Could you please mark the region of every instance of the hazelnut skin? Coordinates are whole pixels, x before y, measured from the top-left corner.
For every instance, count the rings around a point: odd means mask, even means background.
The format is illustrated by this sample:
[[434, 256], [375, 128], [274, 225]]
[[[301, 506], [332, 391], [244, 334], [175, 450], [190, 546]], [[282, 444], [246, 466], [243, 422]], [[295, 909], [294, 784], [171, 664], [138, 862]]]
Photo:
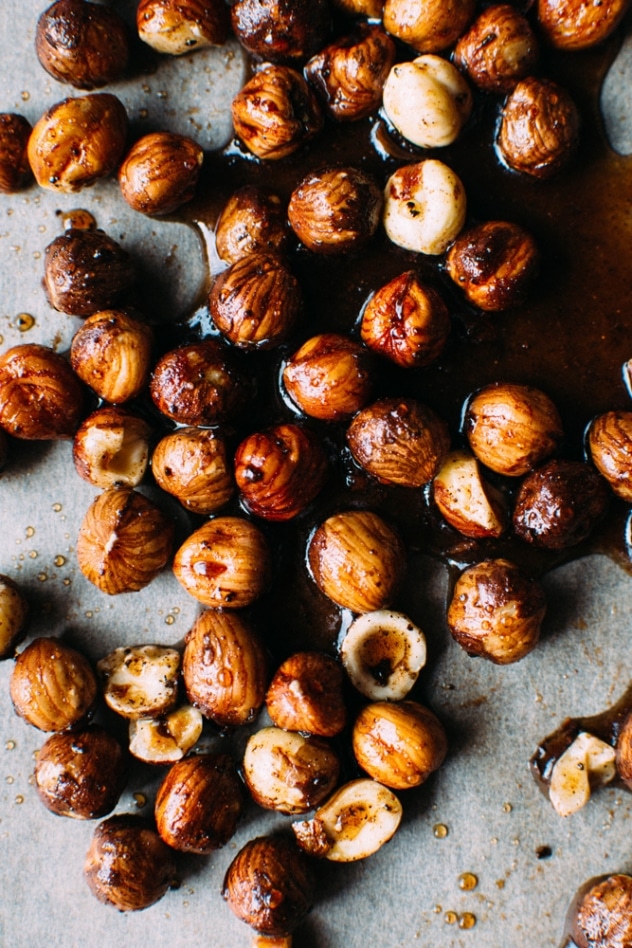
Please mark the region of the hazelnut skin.
[[599, 472], [606, 480], [616, 495], [627, 502], [632, 501], [632, 412], [620, 411], [609, 411], [595, 418], [589, 426], [587, 441], [591, 459]]
[[202, 148], [190, 137], [168, 132], [156, 132], [143, 137], [136, 142], [125, 156], [119, 169], [118, 178], [122, 196], [132, 209], [149, 215], [158, 216], [171, 213], [193, 198], [204, 156]]
[[584, 3], [577, 0], [537, 0], [537, 17], [540, 28], [547, 41], [557, 49], [572, 50], [586, 49], [602, 43], [618, 27], [629, 8], [628, 0], [605, 0], [597, 5]]
[[138, 34], [141, 40], [160, 53], [171, 55], [182, 55], [198, 49], [223, 45], [228, 38], [229, 30], [229, 17], [227, 9], [222, 0], [187, 0], [186, 5], [179, 0], [140, 0], [136, 14]]
[[287, 225], [285, 208], [279, 196], [271, 192], [247, 184], [236, 191], [227, 202], [217, 222], [215, 235], [218, 257], [230, 265], [251, 253], [265, 253], [283, 255], [289, 244], [289, 230]]
[[590, 882], [582, 888], [575, 898], [567, 919], [567, 928], [577, 948], [624, 948], [632, 939], [632, 877], [624, 874], [613, 874]]
[[304, 60], [322, 47], [330, 30], [330, 15], [327, 0], [235, 0], [231, 7], [231, 21], [234, 32], [241, 45], [254, 57], [273, 63], [283, 63]]
[[31, 171], [27, 154], [27, 146], [32, 129], [30, 124], [23, 116], [13, 113], [0, 113], [0, 193], [14, 193], [27, 185], [31, 177]]
[[491, 93], [504, 94], [511, 92], [519, 80], [533, 74], [539, 55], [538, 42], [527, 18], [518, 10], [509, 4], [496, 4], [485, 9], [467, 31], [457, 42], [454, 53], [454, 62], [480, 90]]
[[120, 486], [135, 487], [143, 480], [149, 459], [149, 444], [152, 428], [146, 420], [121, 408], [106, 406], [89, 415], [81, 424], [75, 435], [73, 443], [73, 461], [78, 475], [94, 486], [104, 489]]
[[326, 421], [339, 421], [350, 417], [368, 402], [373, 385], [372, 359], [368, 351], [354, 340], [342, 335], [327, 333], [311, 337], [288, 359], [283, 370], [283, 383], [290, 397], [306, 415]]
[[334, 737], [343, 730], [346, 722], [346, 711], [343, 694], [343, 673], [341, 667], [333, 658], [319, 652], [297, 652], [284, 661], [273, 676], [266, 695], [266, 705], [269, 716], [277, 727], [292, 731], [301, 731], [325, 737]]
[[26, 632], [26, 628], [29, 612], [28, 602], [16, 582], [8, 576], [0, 573], [0, 659], [12, 657], [15, 647], [19, 644]]
[[447, 614], [447, 623], [453, 638], [468, 654], [485, 658], [496, 664], [509, 664], [520, 660], [533, 650], [539, 639], [541, 624], [546, 611], [546, 601], [540, 585], [525, 574], [517, 565], [503, 559], [481, 561], [465, 570], [457, 580]]
[[386, 0], [383, 12], [383, 20], [385, 29], [394, 36], [411, 46], [420, 53], [434, 53], [448, 48], [457, 40], [467, 27], [474, 15], [476, 0]]
[[118, 243], [102, 231], [72, 228], [51, 242], [45, 249], [44, 287], [48, 301], [54, 309], [76, 316], [85, 317], [104, 310], [121, 302], [134, 286], [136, 275], [132, 258]]
[[152, 472], [157, 483], [162, 489], [176, 497], [185, 508], [195, 513], [204, 514], [212, 513], [226, 504], [234, 494], [235, 484], [231, 465], [228, 459], [225, 440], [214, 430], [189, 427], [176, 429], [158, 442], [152, 456]]
[[36, 344], [23, 344], [9, 349], [0, 356], [0, 428], [15, 438], [26, 440], [66, 440], [72, 438], [80, 423], [84, 400], [82, 386], [65, 359], [52, 349]]
[[154, 342], [154, 335], [151, 326], [126, 312], [118, 310], [105, 310], [88, 316], [73, 338], [70, 351], [70, 364], [77, 376], [105, 401], [115, 405], [124, 403], [138, 396], [149, 383]]

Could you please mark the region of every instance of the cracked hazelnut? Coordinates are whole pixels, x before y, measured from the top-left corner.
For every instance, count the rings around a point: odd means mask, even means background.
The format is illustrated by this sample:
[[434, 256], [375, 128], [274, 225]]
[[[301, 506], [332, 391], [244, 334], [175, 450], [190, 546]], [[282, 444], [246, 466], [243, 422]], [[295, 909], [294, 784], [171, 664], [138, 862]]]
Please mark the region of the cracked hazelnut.
[[17, 583], [8, 576], [0, 573], [0, 659], [11, 657], [15, 648], [25, 635], [29, 609], [28, 602]]
[[332, 167], [309, 173], [292, 192], [288, 208], [288, 217], [292, 228], [303, 244], [314, 252], [326, 254], [344, 252], [359, 249], [374, 235], [379, 224], [382, 207], [382, 196], [376, 181], [369, 175], [358, 169], [350, 167]]
[[38, 344], [25, 344], [10, 348], [0, 356], [0, 427], [15, 438], [26, 440], [45, 440], [72, 439], [81, 419], [84, 399], [81, 384], [64, 358], [52, 349]]
[[171, 213], [193, 198], [204, 156], [202, 148], [192, 139], [186, 136], [163, 131], [146, 135], [137, 141], [125, 156], [118, 171], [118, 180], [123, 198], [134, 210], [150, 215], [158, 216]]
[[223, 0], [189, 0], [185, 3], [180, 0], [140, 0], [136, 13], [136, 20], [139, 38], [160, 53], [176, 56], [212, 46], [222, 46], [229, 36], [229, 15]]
[[383, 224], [387, 235], [392, 242], [404, 249], [431, 255], [441, 255], [461, 231], [465, 222], [466, 210], [466, 198], [464, 186], [458, 176], [444, 163], [435, 159], [426, 159], [418, 163], [403, 166], [388, 179], [384, 194]]
[[288, 360], [283, 370], [283, 383], [291, 398], [306, 415], [326, 421], [337, 421], [350, 417], [367, 403], [372, 389], [372, 360], [366, 349], [354, 340], [338, 334], [326, 333], [311, 337]]
[[14, 113], [0, 113], [0, 193], [14, 193], [27, 185], [31, 176], [31, 171], [27, 154], [28, 141], [32, 130], [29, 122], [21, 115]]
[[509, 4], [496, 4], [483, 11], [457, 43], [454, 52], [454, 63], [464, 72], [477, 88], [485, 92], [504, 94], [511, 92], [519, 80], [533, 74], [539, 55], [538, 42], [527, 18], [518, 10]]
[[149, 459], [149, 441], [152, 427], [142, 418], [118, 407], [105, 407], [94, 412], [83, 421], [76, 433], [73, 443], [73, 459], [76, 470], [80, 477], [97, 487], [104, 489], [120, 486], [135, 487], [143, 480]]
[[346, 712], [343, 695], [343, 675], [341, 667], [333, 658], [319, 652], [298, 652], [286, 659], [277, 670], [269, 686], [266, 696], [266, 705], [269, 716], [276, 726], [291, 731], [301, 731], [324, 737], [333, 737], [342, 731], [346, 722]]
[[473, 17], [476, 4], [475, 0], [386, 0], [383, 13], [384, 26], [389, 33], [411, 46], [420, 53], [433, 53], [449, 48], [465, 30]]
[[119, 244], [102, 231], [72, 228], [51, 242], [45, 249], [44, 287], [49, 304], [56, 310], [80, 317], [88, 316], [120, 303], [131, 290], [135, 281], [135, 268], [131, 257]]
[[264, 253], [282, 255], [288, 249], [289, 237], [285, 208], [279, 196], [271, 192], [251, 185], [247, 185], [235, 191], [224, 207], [216, 225], [215, 239], [218, 256], [229, 265], [252, 253]]
[[103, 400], [112, 404], [122, 404], [139, 395], [149, 382], [154, 335], [149, 325], [124, 311], [106, 310], [89, 315], [73, 337], [70, 352], [70, 364], [76, 374], [86, 384]]
[[131, 647], [119, 647], [97, 662], [97, 670], [101, 683], [104, 700], [111, 710], [128, 719], [161, 716], [171, 710], [177, 701], [180, 669], [180, 654], [176, 649], [155, 645], [139, 645]]
[[588, 446], [591, 458], [598, 471], [606, 480], [616, 495], [626, 501], [632, 501], [632, 412], [620, 411], [609, 411], [595, 418], [590, 425], [588, 432]]
[[235, 0], [231, 7], [231, 20], [233, 29], [240, 43], [250, 54], [259, 59], [274, 63], [284, 63], [305, 59], [321, 48], [326, 40], [330, 27], [330, 14], [327, 0]]
[[539, 25], [548, 42], [558, 49], [571, 50], [579, 50], [589, 48], [602, 42], [618, 27], [629, 8], [629, 0], [600, 0], [599, 4], [582, 2], [582, 0], [537, 0], [537, 17]]
[[477, 458], [465, 451], [453, 451], [445, 457], [433, 481], [432, 489], [434, 501], [442, 515], [452, 527], [465, 536], [475, 538], [489, 537], [498, 538], [505, 532], [508, 524], [507, 506], [503, 495], [483, 478]]
[[224, 439], [215, 430], [186, 427], [177, 429], [159, 441], [152, 456], [152, 470], [155, 480], [162, 489], [176, 497], [184, 507], [196, 513], [207, 514], [218, 510], [229, 501], [236, 489]]
[[426, 662], [426, 641], [423, 633], [405, 614], [388, 610], [377, 610], [357, 617], [350, 625], [340, 647], [341, 660], [352, 684], [360, 693], [374, 701], [386, 700], [397, 701], [402, 700], [412, 688]]
[[568, 914], [567, 927], [575, 945], [579, 948], [624, 948], [632, 939], [632, 877], [624, 874], [613, 874], [597, 879], [593, 879], [582, 887], [576, 895]]
[[135, 757], [149, 764], [169, 764], [180, 760], [186, 756], [200, 738], [203, 728], [203, 717], [200, 711], [188, 704], [186, 704], [156, 718], [145, 717], [129, 720], [129, 751]]
[[548, 792], [550, 801], [559, 816], [565, 817], [575, 813], [587, 803], [594, 788], [610, 783], [616, 777], [615, 748], [595, 736], [586, 732], [580, 732], [570, 745], [561, 755], [552, 769]]

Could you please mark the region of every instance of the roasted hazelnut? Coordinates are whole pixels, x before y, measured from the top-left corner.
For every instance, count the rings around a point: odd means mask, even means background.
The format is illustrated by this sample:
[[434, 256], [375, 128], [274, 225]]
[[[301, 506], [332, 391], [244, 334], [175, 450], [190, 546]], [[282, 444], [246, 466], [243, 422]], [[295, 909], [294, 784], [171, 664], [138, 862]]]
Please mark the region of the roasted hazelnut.
[[249, 605], [262, 595], [269, 582], [271, 570], [270, 552], [265, 537], [257, 527], [244, 518], [223, 516], [210, 520], [188, 537], [175, 554], [173, 568], [174, 576], [194, 598], [206, 605], [217, 608], [236, 609]]
[[37, 792], [42, 803], [55, 814], [78, 819], [93, 819], [105, 816], [115, 808], [127, 780], [127, 760], [124, 750], [117, 740], [101, 727], [91, 726], [82, 730], [51, 735], [38, 752], [34, 775]]
[[77, 431], [73, 443], [73, 459], [76, 470], [80, 477], [97, 487], [104, 489], [120, 486], [135, 487], [143, 480], [149, 459], [149, 442], [151, 427], [146, 420], [118, 407], [104, 407], [93, 413], [84, 420]]
[[541, 586], [524, 573], [521, 568], [504, 559], [484, 560], [466, 569], [456, 581], [446, 619], [452, 636], [470, 655], [484, 657], [497, 664], [509, 664], [521, 659], [536, 647], [546, 609], [546, 600]]
[[518, 81], [532, 74], [538, 59], [538, 42], [527, 18], [512, 5], [506, 3], [493, 5], [484, 10], [467, 31], [457, 42], [454, 52], [454, 63], [464, 72], [477, 88], [485, 92], [504, 94], [511, 92]]
[[505, 102], [502, 112], [497, 141], [498, 150], [501, 157], [512, 170], [540, 179], [550, 178], [566, 166], [574, 153], [579, 139], [580, 118], [577, 108], [569, 93], [551, 80], [533, 77], [528, 77], [518, 83]]
[[41, 14], [37, 22], [35, 42], [36, 53], [42, 67], [58, 81], [70, 84], [78, 89], [89, 90], [104, 86], [121, 78], [125, 72], [129, 57], [129, 42], [126, 24], [116, 12], [99, 4], [76, 0], [57, 0]]
[[404, 614], [388, 610], [377, 610], [357, 617], [351, 624], [340, 646], [341, 660], [351, 682], [360, 693], [374, 701], [399, 701], [406, 697], [418, 678], [419, 673], [426, 663], [426, 640], [422, 631]]
[[483, 478], [479, 463], [475, 457], [466, 451], [453, 451], [445, 457], [433, 481], [432, 490], [434, 501], [442, 515], [452, 527], [465, 536], [473, 538], [493, 537], [498, 539], [505, 531], [508, 524], [507, 505], [503, 495]]
[[223, 0], [187, 0], [186, 4], [180, 0], [140, 0], [137, 8], [136, 17], [138, 33], [141, 40], [161, 54], [180, 55], [198, 49], [224, 44], [229, 35], [229, 15]]
[[245, 405], [249, 394], [249, 386], [236, 367], [228, 349], [217, 341], [210, 339], [202, 342], [180, 347], [163, 355], [154, 368], [150, 388], [150, 394], [155, 405], [164, 415], [181, 424], [201, 426], [212, 425], [231, 419], [241, 411]]
[[266, 349], [271, 348], [285, 341], [296, 321], [302, 306], [302, 296], [298, 282], [282, 259], [276, 256], [262, 253], [252, 253], [242, 258], [221, 273], [212, 286], [209, 298], [209, 308], [214, 324], [229, 341], [238, 347]]
[[29, 609], [28, 603], [18, 584], [8, 576], [0, 573], [0, 659], [11, 657], [15, 648], [25, 635]]
[[225, 876], [222, 894], [235, 915], [260, 933], [271, 936], [281, 936], [291, 933], [301, 922], [312, 906], [314, 895], [314, 885], [309, 865], [305, 857], [291, 840], [281, 836], [271, 836], [252, 839], [240, 850], [231, 863]]
[[421, 487], [432, 479], [450, 446], [447, 424], [430, 409], [416, 400], [408, 398], [389, 398], [379, 400], [358, 412], [347, 431], [346, 439], [352, 454], [358, 463], [382, 483], [395, 484], [406, 487]]
[[465, 412], [464, 429], [472, 451], [480, 461], [495, 472], [508, 476], [523, 476], [555, 451], [563, 436], [562, 423], [557, 409], [549, 397], [541, 391], [530, 386], [507, 383], [493, 383], [480, 390], [469, 403]]
[[77, 557], [80, 569], [86, 578], [103, 592], [110, 595], [139, 590], [147, 586], [169, 562], [173, 546], [174, 524], [152, 501], [129, 487], [106, 490], [94, 500], [82, 521], [77, 542]]
[[31, 125], [23, 116], [13, 113], [0, 113], [0, 193], [12, 193], [18, 191], [27, 184], [31, 176], [31, 172], [27, 154], [27, 146], [31, 130]]
[[426, 159], [420, 162], [403, 166], [388, 179], [384, 195], [383, 223], [387, 235], [392, 242], [404, 249], [431, 255], [438, 255], [443, 253], [460, 232], [465, 222], [466, 210], [466, 197], [464, 187], [459, 177], [444, 163], [435, 159]]
[[172, 851], [160, 838], [158, 834], [147, 821], [129, 814], [111, 816], [97, 827], [86, 856], [84, 874], [89, 888], [98, 900], [121, 911], [134, 911], [144, 909], [161, 899], [169, 888], [176, 886], [178, 881]]
[[448, 48], [457, 40], [467, 27], [474, 15], [476, 0], [386, 0], [383, 13], [383, 19], [386, 30], [421, 53], [434, 53]]
[[442, 724], [429, 709], [414, 701], [407, 700], [396, 702], [385, 701], [372, 703], [363, 708], [356, 719], [352, 734], [353, 750], [357, 761], [369, 776], [391, 789], [402, 790], [421, 785], [442, 764], [447, 752], [447, 738]]
[[353, 121], [366, 117], [376, 111], [381, 105], [383, 87], [395, 59], [395, 44], [379, 25], [363, 25], [356, 33], [338, 40], [323, 49], [310, 59], [305, 68], [305, 75], [316, 91], [327, 113], [337, 121]]
[[616, 744], [616, 771], [617, 775], [629, 789], [632, 789], [632, 714], [628, 713], [621, 724], [617, 735]]
[[214, 430], [188, 427], [177, 429], [159, 441], [152, 456], [152, 470], [155, 480], [162, 489], [176, 497], [187, 509], [200, 514], [212, 513], [224, 506], [232, 497], [235, 487], [231, 466], [228, 460], [225, 440]]
[[157, 717], [163, 715], [173, 708], [177, 700], [180, 668], [180, 654], [176, 649], [155, 645], [140, 645], [131, 647], [119, 647], [96, 663], [106, 704], [116, 713], [126, 718]]
[[300, 73], [286, 66], [267, 65], [255, 73], [233, 100], [231, 108], [235, 132], [251, 152], [261, 159], [276, 160], [289, 156], [314, 137], [322, 129], [323, 119], [316, 97]]
[[62, 192], [74, 192], [92, 184], [97, 179], [111, 175], [116, 169], [123, 153], [127, 137], [128, 121], [126, 110], [118, 98], [108, 93], [93, 93], [81, 97], [69, 98], [53, 105], [39, 120], [34, 127], [28, 143], [28, 159], [37, 183], [43, 187]]
[[359, 249], [374, 235], [379, 224], [382, 207], [382, 195], [374, 178], [359, 169], [351, 167], [331, 167], [309, 173], [298, 185], [292, 193], [288, 207], [288, 217], [292, 228], [303, 244], [314, 252], [326, 254], [339, 253]]
[[247, 623], [236, 614], [206, 609], [196, 620], [186, 637], [182, 666], [185, 686], [189, 700], [220, 727], [236, 727], [253, 721], [264, 703], [267, 671], [267, 662], [263, 644]]
[[548, 787], [548, 795], [551, 803], [558, 814], [565, 817], [575, 813], [587, 803], [593, 789], [606, 785], [614, 779], [617, 773], [615, 762], [615, 748], [592, 734], [582, 730], [570, 745], [560, 756], [553, 766]]
[[392, 599], [403, 577], [405, 566], [404, 548], [398, 535], [381, 517], [369, 511], [353, 510], [332, 516], [320, 525], [312, 537], [308, 547], [308, 560], [313, 578], [322, 592], [338, 605], [358, 614], [386, 607]]
[[590, 456], [599, 473], [605, 478], [616, 495], [627, 502], [632, 501], [632, 412], [622, 411], [609, 411], [595, 418], [590, 425], [587, 440]]
[[336, 9], [353, 16], [365, 16], [372, 19], [381, 19], [384, 5], [384, 0], [331, 0], [332, 6]]
[[252, 253], [265, 253], [283, 255], [287, 248], [289, 233], [284, 205], [278, 195], [251, 185], [247, 185], [234, 192], [225, 205], [216, 225], [215, 240], [218, 257], [229, 264], [235, 263], [241, 258]]
[[343, 675], [341, 667], [333, 658], [319, 652], [298, 652], [286, 659], [277, 670], [269, 686], [266, 696], [266, 705], [269, 716], [276, 726], [291, 731], [301, 731], [325, 737], [333, 737], [342, 731], [346, 722], [346, 712], [343, 695]]
[[189, 757], [174, 764], [169, 770], [157, 792], [155, 806], [155, 816], [158, 832], [165, 843], [175, 850], [200, 854], [207, 854], [225, 845], [234, 834], [242, 811], [244, 798], [243, 787], [233, 760], [227, 754], [202, 754]]
[[180, 760], [186, 756], [200, 738], [203, 728], [203, 717], [200, 711], [188, 703], [156, 718], [145, 717], [129, 720], [129, 750], [133, 756], [149, 764], [169, 764]]
[[17, 656], [10, 680], [10, 694], [16, 713], [30, 724], [44, 731], [62, 731], [81, 722], [94, 707], [98, 691], [96, 678], [87, 659], [74, 649], [53, 638], [41, 637], [34, 640]]
[[89, 316], [74, 335], [70, 351], [70, 363], [75, 373], [103, 400], [112, 404], [125, 403], [140, 394], [149, 382], [154, 335], [149, 325], [124, 311], [116, 310], [105, 310]]
[[591, 4], [574, 0], [537, 0], [537, 17], [540, 28], [549, 43], [558, 49], [571, 50], [585, 49], [597, 45], [603, 41], [618, 27], [629, 8], [629, 0], [603, 0], [598, 4]]
[[23, 344], [9, 349], [0, 356], [0, 427], [15, 438], [27, 440], [46, 440], [71, 439], [80, 423], [83, 407], [83, 390], [79, 381], [64, 358], [52, 349], [38, 344]]
[[372, 387], [372, 360], [367, 350], [355, 341], [345, 336], [330, 333], [310, 337], [288, 360], [283, 370], [283, 383], [290, 397], [306, 415], [326, 421], [339, 421], [351, 416], [365, 405], [369, 399]]
[[394, 278], [371, 297], [363, 311], [361, 325], [361, 338], [369, 348], [404, 368], [426, 367], [437, 359], [445, 346], [450, 330], [450, 319], [447, 307], [438, 291], [420, 280], [415, 271], [409, 270]]
[[231, 7], [231, 20], [233, 29], [241, 45], [256, 58], [274, 63], [304, 60], [323, 46], [330, 28], [330, 15], [327, 0], [235, 0]]
[[632, 877], [624, 874], [611, 874], [611, 875], [592, 880], [581, 888], [572, 903], [567, 920], [567, 927], [573, 940], [570, 944], [574, 944], [579, 948], [624, 948], [632, 939]]
[[73, 228], [59, 236], [46, 247], [45, 258], [44, 288], [49, 302], [54, 309], [73, 315], [83, 317], [97, 313], [121, 302], [133, 287], [135, 280], [135, 268], [131, 257], [119, 244], [102, 231]]
[[163, 131], [145, 135], [134, 144], [123, 160], [118, 173], [118, 178], [123, 198], [134, 210], [150, 215], [158, 216], [170, 213], [193, 198], [204, 156], [202, 148], [192, 139], [186, 136]]

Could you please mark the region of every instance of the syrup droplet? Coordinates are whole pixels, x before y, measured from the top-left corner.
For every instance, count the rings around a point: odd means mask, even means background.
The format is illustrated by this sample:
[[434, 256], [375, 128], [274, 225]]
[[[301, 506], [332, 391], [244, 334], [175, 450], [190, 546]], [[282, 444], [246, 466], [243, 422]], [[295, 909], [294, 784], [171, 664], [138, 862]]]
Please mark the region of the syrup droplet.
[[433, 826], [433, 833], [435, 837], [441, 839], [447, 837], [449, 830], [447, 826], [442, 823], [438, 823]]
[[476, 888], [478, 884], [478, 877], [474, 874], [470, 872], [465, 872], [460, 875], [458, 880], [459, 888], [464, 891], [470, 891]]
[[24, 801], [24, 797], [20, 794], [15, 797], [15, 803], [19, 805], [23, 803]]
[[35, 533], [35, 528], [31, 526], [28, 526], [25, 531], [25, 536], [28, 538], [33, 537]]
[[174, 624], [175, 620], [174, 616], [170, 614], [166, 616], [165, 620], [166, 624], [170, 625]]
[[5, 746], [7, 750], [11, 750], [15, 749], [17, 743], [13, 740], [11, 739], [7, 741]]
[[39, 573], [37, 578], [40, 582], [44, 582], [48, 580], [48, 575], [47, 573], [43, 571]]
[[31, 550], [29, 553], [29, 558], [34, 559], [38, 557], [38, 552], [34, 550]]
[[61, 567], [65, 565], [66, 563], [66, 558], [62, 555], [57, 555], [54, 560], [54, 565], [57, 567]]
[[473, 928], [476, 924], [477, 919], [475, 915], [469, 912], [463, 912], [459, 919], [459, 928], [464, 929], [469, 929]]
[[27, 102], [30, 98], [30, 92], [24, 89], [21, 93], [21, 97], [22, 101]]
[[444, 919], [445, 923], [452, 925], [456, 923], [458, 919], [457, 913], [449, 909], [444, 915]]
[[14, 783], [14, 777], [10, 775], [7, 775], [5, 779], [6, 783], [10, 785]]
[[35, 318], [31, 314], [25, 313], [21, 313], [16, 316], [15, 324], [19, 332], [23, 333], [32, 329], [35, 324]]
[[138, 808], [141, 808], [145, 806], [147, 802], [147, 798], [143, 793], [137, 792], [133, 794], [135, 803]]
[[511, 812], [513, 808], [511, 803], [507, 802], [505, 802], [502, 807], [503, 811], [503, 812], [507, 813]]
[[54, 512], [59, 512], [63, 509], [61, 503], [55, 502], [57, 503], [54, 503], [52, 508]]

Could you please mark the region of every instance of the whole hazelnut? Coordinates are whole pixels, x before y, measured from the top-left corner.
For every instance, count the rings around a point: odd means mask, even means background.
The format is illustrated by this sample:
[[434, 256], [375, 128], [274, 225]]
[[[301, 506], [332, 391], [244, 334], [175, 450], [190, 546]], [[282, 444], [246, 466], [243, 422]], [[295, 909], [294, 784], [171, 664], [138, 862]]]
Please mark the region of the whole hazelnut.
[[624, 948], [632, 939], [632, 876], [623, 874], [613, 874], [592, 880], [582, 887], [574, 899], [566, 921], [569, 934], [578, 948]]
[[619, 729], [616, 742], [616, 771], [617, 775], [623, 782], [628, 789], [632, 789], [632, 714], [628, 713], [625, 717]]
[[297, 652], [284, 661], [273, 676], [266, 695], [266, 705], [269, 716], [276, 726], [291, 731], [301, 731], [325, 737], [333, 737], [342, 731], [346, 722], [346, 710], [343, 695], [343, 675], [341, 667], [333, 658], [318, 652]]
[[154, 450], [152, 457], [152, 472], [157, 483], [162, 489], [176, 497], [185, 508], [199, 514], [207, 514], [218, 510], [228, 502], [234, 493], [235, 485], [231, 465], [228, 459], [225, 441], [215, 430], [186, 427], [177, 429], [160, 440]]
[[44, 288], [50, 305], [56, 310], [80, 317], [88, 316], [116, 305], [123, 300], [133, 287], [136, 276], [134, 264], [129, 254], [114, 240], [102, 231], [72, 228], [51, 242], [45, 249]]
[[326, 421], [339, 421], [351, 416], [365, 405], [369, 399], [373, 383], [372, 360], [367, 350], [353, 339], [339, 334], [327, 333], [311, 337], [288, 359], [283, 370], [283, 383], [290, 397], [306, 415]]
[[111, 175], [116, 169], [124, 150], [128, 128], [128, 118], [125, 108], [118, 98], [109, 93], [93, 93], [81, 97], [69, 98], [53, 105], [39, 120], [34, 127], [28, 143], [28, 159], [37, 183], [42, 187], [62, 192], [74, 192], [92, 184], [97, 179]]
[[358, 412], [347, 431], [346, 439], [353, 456], [362, 467], [383, 483], [396, 484], [406, 487], [421, 487], [432, 479], [450, 446], [447, 424], [430, 409], [416, 400], [408, 398], [389, 398], [379, 400]]
[[181, 55], [195, 50], [224, 44], [229, 35], [229, 13], [222, 0], [187, 0], [186, 4], [178, 0], [140, 0], [136, 13], [136, 20], [139, 38], [160, 53], [171, 55]]
[[259, 59], [274, 63], [304, 60], [323, 46], [330, 28], [330, 14], [327, 0], [235, 0], [231, 7], [231, 21], [234, 32], [241, 45], [252, 55]]
[[149, 383], [154, 336], [150, 325], [126, 312], [118, 310], [105, 310], [88, 316], [73, 337], [70, 352], [70, 364], [76, 374], [85, 383], [103, 400], [112, 404], [122, 404], [138, 396]]
[[352, 167], [328, 167], [308, 174], [293, 191], [288, 206], [288, 216], [291, 227], [304, 245], [314, 252], [326, 254], [339, 253], [359, 249], [374, 235], [379, 224], [382, 207], [382, 195], [375, 179], [363, 171]]
[[513, 6], [507, 3], [493, 5], [484, 10], [467, 31], [457, 42], [454, 52], [454, 63], [464, 72], [477, 88], [485, 92], [504, 94], [511, 92], [518, 81], [532, 74], [537, 64], [539, 50], [537, 40], [527, 18]]
[[181, 659], [178, 649], [155, 645], [138, 645], [116, 648], [97, 663], [97, 669], [105, 702], [112, 711], [130, 720], [148, 717], [158, 718], [172, 710], [177, 702]]
[[145, 135], [134, 144], [124, 157], [118, 172], [118, 179], [123, 199], [136, 211], [155, 216], [169, 214], [193, 198], [204, 156], [202, 148], [192, 139], [186, 136], [163, 131]]
[[352, 16], [363, 16], [372, 19], [381, 19], [384, 6], [384, 0], [331, 0], [333, 7], [343, 12]]
[[42, 67], [58, 81], [70, 84], [78, 89], [89, 90], [104, 86], [121, 78], [127, 67], [130, 51], [126, 24], [116, 12], [106, 7], [83, 0], [57, 0], [41, 14], [37, 22], [35, 42], [36, 53]]
[[75, 435], [73, 443], [73, 461], [78, 475], [94, 486], [104, 489], [120, 486], [135, 487], [143, 480], [149, 459], [149, 445], [151, 426], [144, 418], [117, 407], [104, 407], [89, 415], [81, 424]]
[[222, 210], [216, 226], [215, 239], [218, 257], [230, 265], [250, 253], [265, 253], [282, 255], [287, 250], [289, 233], [284, 206], [279, 196], [269, 191], [247, 184], [233, 193]]
[[606, 480], [616, 495], [627, 502], [632, 501], [632, 412], [624, 411], [610, 411], [596, 417], [590, 424], [587, 441], [591, 459], [599, 472]]
[[15, 647], [19, 644], [26, 632], [26, 627], [29, 611], [28, 602], [17, 583], [8, 576], [0, 573], [0, 659], [12, 657]]
[[455, 585], [447, 615], [448, 626], [454, 639], [468, 654], [485, 658], [496, 664], [509, 664], [521, 659], [534, 649], [539, 639], [541, 624], [546, 611], [546, 601], [541, 586], [525, 574], [520, 567], [504, 559], [483, 561], [468, 568], [461, 574]]
[[558, 49], [571, 50], [579, 50], [592, 47], [602, 42], [618, 27], [629, 8], [628, 0], [603, 0], [598, 4], [583, 3], [576, 0], [537, 0], [537, 17], [540, 28], [549, 43]]
[[439, 357], [446, 343], [450, 330], [450, 318], [447, 306], [437, 290], [421, 280], [414, 271], [409, 270], [396, 277], [375, 292], [366, 305], [362, 314], [361, 329], [362, 340], [369, 348], [404, 368], [426, 367]]
[[462, 230], [466, 215], [466, 197], [464, 187], [459, 177], [444, 163], [435, 159], [426, 159], [418, 163], [409, 164], [400, 168], [388, 179], [384, 194], [383, 224], [387, 235], [392, 242], [407, 250], [432, 255], [442, 254]]
[[322, 129], [323, 119], [316, 97], [300, 73], [286, 66], [268, 65], [255, 73], [233, 100], [231, 108], [235, 132], [249, 150], [261, 159], [276, 160], [289, 156], [314, 137]]
[[474, 15], [476, 0], [386, 0], [383, 13], [384, 26], [389, 33], [411, 46], [420, 53], [434, 53], [448, 48], [457, 40], [467, 27]]
[[453, 528], [465, 536], [473, 538], [491, 537], [498, 538], [505, 532], [508, 524], [507, 504], [503, 494], [486, 481], [482, 474], [480, 465], [477, 459], [467, 451], [453, 451], [446, 456], [433, 480], [432, 493], [434, 501], [442, 515]]
[[65, 359], [52, 349], [38, 344], [23, 344], [9, 349], [0, 356], [0, 427], [15, 438], [26, 440], [43, 440], [72, 439], [81, 419], [84, 399], [82, 386]]
[[0, 113], [0, 193], [13, 193], [26, 186], [31, 176], [31, 171], [27, 154], [28, 141], [32, 130], [30, 124], [23, 116], [13, 113]]
[[519, 81], [503, 105], [497, 141], [498, 150], [501, 157], [512, 170], [540, 179], [550, 178], [566, 166], [575, 152], [578, 143], [580, 120], [577, 108], [569, 93], [551, 80], [531, 77]]

